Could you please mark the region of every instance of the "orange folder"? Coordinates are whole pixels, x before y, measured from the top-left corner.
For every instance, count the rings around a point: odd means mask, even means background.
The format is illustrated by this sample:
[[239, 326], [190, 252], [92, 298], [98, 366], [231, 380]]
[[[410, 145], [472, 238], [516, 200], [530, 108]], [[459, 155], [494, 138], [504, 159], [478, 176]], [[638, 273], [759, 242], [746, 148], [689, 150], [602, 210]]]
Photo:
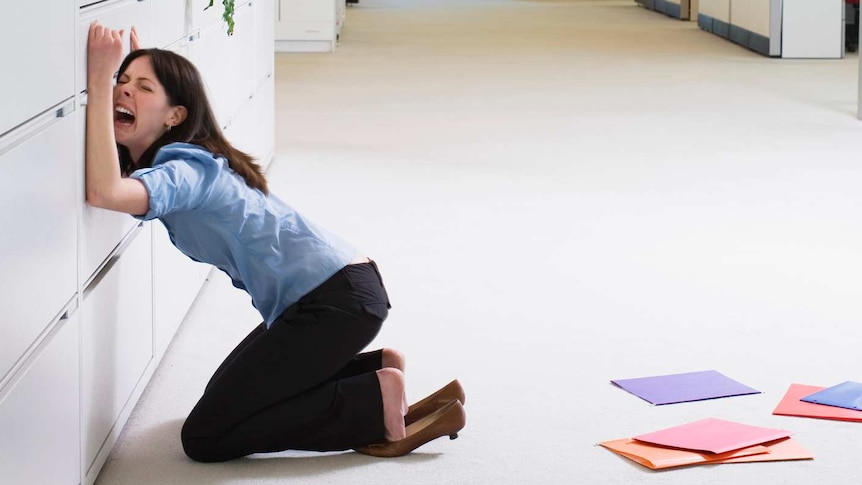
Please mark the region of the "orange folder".
[[713, 463], [735, 463], [754, 462], [777, 461], [802, 460], [814, 458], [813, 454], [804, 448], [791, 438], [787, 438], [768, 443], [762, 444], [770, 451], [766, 454], [761, 454], [724, 459]]
[[688, 465], [705, 464], [732, 458], [744, 457], [752, 455], [767, 454], [769, 448], [759, 445], [719, 454], [692, 451], [663, 447], [629, 439], [619, 439], [598, 443], [602, 446], [612, 451], [651, 469], [662, 469]]
[[784, 397], [779, 403], [773, 412], [774, 415], [779, 415], [805, 417], [838, 420], [858, 422], [862, 422], [862, 411], [843, 408], [800, 401], [801, 398], [819, 391], [826, 388], [799, 384], [791, 384], [787, 392]]

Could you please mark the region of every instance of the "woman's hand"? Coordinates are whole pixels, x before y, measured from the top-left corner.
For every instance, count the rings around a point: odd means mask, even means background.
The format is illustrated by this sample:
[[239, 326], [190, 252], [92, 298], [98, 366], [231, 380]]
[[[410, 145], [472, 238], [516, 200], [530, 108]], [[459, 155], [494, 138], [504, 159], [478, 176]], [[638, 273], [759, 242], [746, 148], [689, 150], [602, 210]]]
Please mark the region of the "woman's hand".
[[87, 63], [88, 89], [98, 86], [113, 85], [113, 79], [122, 61], [123, 55], [123, 30], [113, 30], [100, 25], [97, 21], [93, 21], [90, 25], [88, 39]]
[[131, 51], [135, 51], [141, 49], [141, 47], [137, 32], [133, 25], [130, 32], [130, 45]]
[[[89, 27], [87, 60], [88, 80], [88, 97], [86, 113], [86, 138], [85, 167], [86, 197], [89, 204], [93, 206], [133, 214], [146, 214], [149, 206], [149, 197], [145, 187], [139, 180], [124, 178], [120, 172], [114, 127], [113, 79], [123, 59], [123, 31], [111, 30], [94, 21]], [[137, 43], [137, 36], [134, 30], [130, 46], [134, 49]]]

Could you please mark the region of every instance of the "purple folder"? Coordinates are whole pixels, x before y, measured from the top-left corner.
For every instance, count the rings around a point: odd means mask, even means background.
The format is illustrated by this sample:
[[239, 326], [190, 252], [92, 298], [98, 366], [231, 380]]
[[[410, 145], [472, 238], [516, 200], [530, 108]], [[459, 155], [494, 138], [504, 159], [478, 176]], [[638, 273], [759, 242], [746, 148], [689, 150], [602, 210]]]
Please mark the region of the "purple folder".
[[862, 410], [862, 383], [847, 381], [838, 385], [827, 388], [802, 398], [799, 400], [812, 403], [857, 410]]
[[633, 394], [655, 405], [660, 405], [761, 393], [759, 391], [733, 380], [714, 370], [705, 371], [628, 379], [611, 380], [612, 383]]

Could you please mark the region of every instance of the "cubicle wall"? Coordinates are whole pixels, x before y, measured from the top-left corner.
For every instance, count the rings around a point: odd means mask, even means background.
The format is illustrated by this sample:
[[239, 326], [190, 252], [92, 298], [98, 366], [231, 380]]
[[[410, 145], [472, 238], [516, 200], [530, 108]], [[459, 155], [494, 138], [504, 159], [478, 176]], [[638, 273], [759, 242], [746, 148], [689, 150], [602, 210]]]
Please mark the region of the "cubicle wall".
[[730, 38], [731, 12], [731, 0], [700, 0], [698, 16], [698, 25], [704, 30], [724, 38]]
[[781, 0], [736, 0], [732, 2], [729, 40], [736, 43], [747, 47], [754, 51], [765, 55], [774, 56], [780, 55], [781, 41], [782, 36], [780, 28], [781, 24], [773, 25], [773, 18], [780, 21], [780, 15], [772, 15], [772, 12], [781, 12]]
[[782, 15], [784, 32], [782, 50], [782, 57], [791, 58], [841, 58], [844, 50], [844, 4], [842, 0], [785, 0]]
[[640, 5], [648, 9], [667, 15], [667, 16], [683, 20], [689, 20], [692, 12], [692, 0], [634, 0]]
[[843, 56], [843, 0], [699, 0], [698, 24], [703, 30], [713, 33], [766, 56], [789, 58], [839, 58]]

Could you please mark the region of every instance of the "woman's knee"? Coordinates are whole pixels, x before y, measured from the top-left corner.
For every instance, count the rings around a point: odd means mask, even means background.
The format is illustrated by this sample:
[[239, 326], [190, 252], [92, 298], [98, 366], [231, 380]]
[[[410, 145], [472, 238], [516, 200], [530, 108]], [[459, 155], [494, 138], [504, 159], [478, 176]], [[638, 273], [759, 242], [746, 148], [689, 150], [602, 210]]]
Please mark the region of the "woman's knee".
[[403, 392], [405, 384], [404, 375], [400, 370], [390, 367], [386, 367], [377, 371], [377, 375], [379, 382], [382, 394], [386, 395], [390, 393], [394, 393]]
[[395, 368], [402, 372], [405, 372], [405, 357], [403, 353], [397, 350], [389, 348], [384, 348], [382, 351], [382, 368]]
[[205, 463], [213, 463], [227, 461], [239, 457], [227, 454], [225, 450], [217, 444], [217, 440], [210, 438], [194, 438], [183, 435], [181, 439], [184, 452], [189, 458], [195, 461]]
[[185, 454], [194, 461], [208, 463], [226, 461], [231, 458], [224, 457], [223, 451], [217, 445], [217, 439], [201, 436], [204, 435], [196, 424], [194, 419], [191, 415], [185, 422], [181, 431], [181, 441]]
[[199, 462], [207, 463], [219, 461], [212, 459], [212, 454], [204, 444], [204, 440], [196, 439], [190, 439], [183, 437], [182, 442], [183, 450], [188, 457], [193, 460]]

